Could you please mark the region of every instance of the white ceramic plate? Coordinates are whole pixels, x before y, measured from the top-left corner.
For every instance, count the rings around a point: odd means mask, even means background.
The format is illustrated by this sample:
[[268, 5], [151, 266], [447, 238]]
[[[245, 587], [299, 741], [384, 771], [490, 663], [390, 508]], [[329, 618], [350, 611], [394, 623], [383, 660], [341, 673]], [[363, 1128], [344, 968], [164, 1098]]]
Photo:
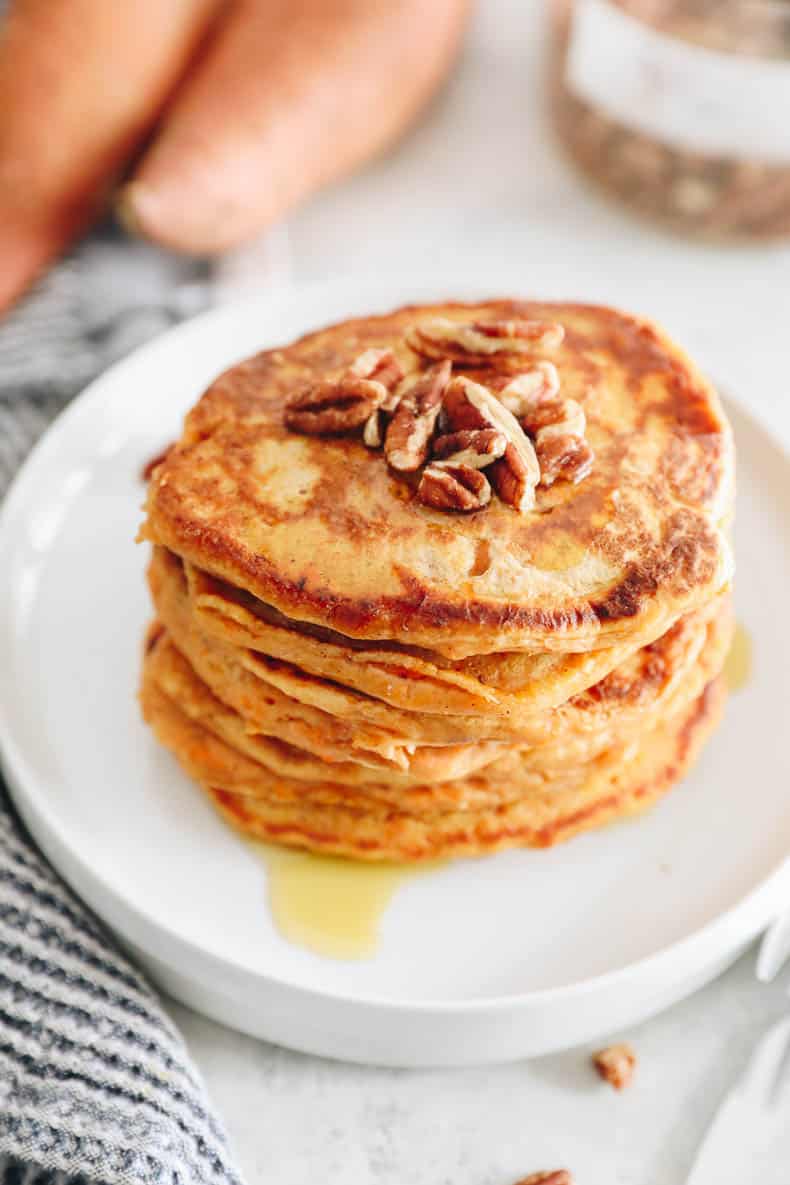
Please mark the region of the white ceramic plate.
[[454, 864], [403, 886], [386, 913], [377, 957], [361, 962], [334, 962], [288, 944], [276, 932], [267, 913], [263, 864], [219, 820], [141, 723], [135, 698], [142, 631], [150, 611], [142, 577], [147, 550], [132, 543], [140, 518], [142, 464], [177, 434], [183, 414], [214, 375], [237, 358], [339, 317], [445, 293], [393, 284], [304, 290], [266, 304], [223, 310], [185, 324], [130, 357], [99, 380], [53, 425], [19, 476], [0, 520], [0, 734], [7, 775], [22, 816], [55, 865], [171, 994], [227, 1024], [299, 1049], [354, 1060], [402, 1065], [457, 1064], [518, 1058], [599, 1037], [656, 1011], [717, 974], [790, 898], [790, 820], [787, 673], [790, 668], [790, 632], [784, 626], [790, 582], [790, 464], [773, 440], [730, 403], [739, 451], [737, 612], [754, 640], [755, 678], [729, 705], [726, 720], [691, 777], [645, 818], [582, 837], [551, 851], [515, 852]]

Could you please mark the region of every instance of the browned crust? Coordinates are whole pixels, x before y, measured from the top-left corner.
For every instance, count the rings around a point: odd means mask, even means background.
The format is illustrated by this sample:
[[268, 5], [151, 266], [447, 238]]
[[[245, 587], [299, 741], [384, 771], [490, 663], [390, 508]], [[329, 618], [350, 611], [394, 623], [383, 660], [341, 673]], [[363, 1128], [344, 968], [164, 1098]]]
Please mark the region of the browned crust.
[[674, 734], [669, 749], [640, 779], [629, 783], [627, 771], [613, 781], [609, 792], [602, 792], [590, 802], [568, 811], [560, 794], [553, 801], [554, 816], [538, 826], [523, 820], [524, 802], [516, 802], [491, 811], [470, 811], [423, 820], [394, 812], [385, 825], [365, 829], [360, 812], [289, 809], [257, 802], [215, 787], [203, 786], [224, 818], [245, 835], [291, 846], [370, 860], [419, 861], [484, 854], [515, 847], [546, 848], [586, 830], [640, 812], [650, 806], [685, 775], [720, 718], [727, 694], [722, 677], [712, 682], [693, 705]]
[[[619, 667], [600, 666], [599, 655], [559, 656], [562, 663], [583, 659], [579, 675], [569, 675], [566, 680], [547, 675], [544, 688], [540, 667], [530, 675], [539, 704], [526, 694], [523, 705], [518, 704], [518, 679], [533, 660], [513, 654], [512, 695], [504, 694], [483, 712], [461, 715], [440, 712], [443, 690], [431, 677], [413, 695], [418, 707], [392, 706], [394, 681], [400, 673], [388, 663], [383, 676], [391, 702], [380, 698], [381, 686], [358, 688], [330, 662], [321, 674], [311, 675], [310, 653], [300, 652], [297, 662], [278, 663], [257, 651], [206, 632], [188, 599], [182, 565], [161, 550], [154, 558], [149, 577], [154, 602], [173, 639], [205, 684], [260, 728], [271, 713], [264, 707], [274, 680], [289, 699], [291, 717], [303, 711], [291, 698], [324, 710], [318, 715], [308, 710], [305, 717], [314, 719], [324, 743], [337, 734], [340, 723], [355, 732], [357, 744], [370, 739], [369, 726], [385, 730], [390, 740], [411, 741], [418, 746], [409, 765], [426, 744], [463, 744], [472, 740], [505, 741], [537, 749], [546, 765], [566, 765], [585, 754], [637, 733], [696, 694], [721, 668], [732, 631], [732, 610], [727, 596], [677, 623], [658, 640], [635, 652], [626, 653]], [[507, 656], [493, 656], [493, 666], [484, 660], [469, 660], [471, 672], [496, 685], [496, 668]], [[406, 672], [412, 685], [424, 682], [415, 670]], [[567, 700], [568, 688], [573, 684], [580, 689]], [[305, 748], [313, 748], [313, 730]], [[223, 668], [218, 672], [212, 652]]]
[[[478, 778], [481, 770], [502, 755], [499, 745], [445, 746], [414, 751], [408, 771], [381, 766], [371, 767], [352, 760], [330, 762], [284, 739], [281, 732], [273, 737], [249, 731], [245, 720], [215, 696], [198, 677], [164, 630], [145, 654], [140, 698], [144, 716], [165, 746], [180, 753], [187, 742], [193, 756], [187, 772], [198, 781], [215, 781], [218, 775], [210, 775], [209, 757], [235, 770], [250, 796], [265, 794], [278, 784], [288, 792], [312, 799], [317, 790], [329, 788], [332, 802], [347, 798], [355, 792], [342, 787], [363, 788], [363, 802], [384, 802], [388, 810], [408, 802], [455, 809], [470, 802], [497, 801], [501, 795], [492, 791]], [[474, 786], [469, 782], [470, 776], [478, 776]]]
[[[531, 644], [574, 648], [574, 638], [608, 638], [648, 614], [658, 595], [676, 597], [676, 613], [708, 595], [721, 565], [721, 539], [715, 522], [699, 511], [714, 506], [730, 476], [730, 434], [713, 389], [657, 327], [619, 311], [581, 304], [556, 305], [494, 300], [485, 310], [496, 315], [562, 318], [585, 313], [594, 320], [594, 337], [570, 327], [563, 348], [570, 351], [578, 373], [595, 373], [597, 356], [609, 350], [625, 368], [643, 417], [657, 416], [676, 425], [676, 439], [660, 463], [671, 468], [665, 478], [679, 500], [661, 509], [662, 527], [659, 539], [640, 542], [640, 560], [625, 567], [615, 581], [597, 595], [548, 605], [453, 594], [451, 589], [431, 585], [403, 567], [393, 566], [400, 592], [350, 597], [306, 578], [288, 579], [268, 558], [233, 539], [222, 521], [208, 526], [185, 509], [178, 479], [192, 452], [223, 423], [223, 415], [252, 415], [267, 389], [270, 406], [282, 398], [276, 387], [279, 360], [292, 359], [309, 375], [322, 366], [331, 371], [364, 345], [377, 341], [423, 315], [468, 308], [457, 301], [441, 306], [410, 306], [388, 316], [360, 318], [328, 331], [309, 334], [284, 351], [268, 351], [219, 378], [189, 418], [184, 438], [153, 473], [144, 536], [164, 544], [217, 575], [244, 588], [290, 616], [327, 625], [352, 637], [413, 639], [418, 644], [448, 645], [447, 634], [469, 641], [469, 653], [479, 650], [482, 636], [500, 637], [493, 648]], [[600, 544], [592, 519], [603, 495], [595, 472], [570, 495], [562, 494], [543, 524], [533, 516], [516, 530], [529, 533], [530, 543], [563, 518], [584, 543]], [[362, 445], [350, 440], [337, 444], [352, 467], [373, 462]], [[678, 442], [693, 438], [707, 463], [690, 466]], [[349, 538], [362, 529], [352, 513], [344, 512], [335, 525]], [[325, 490], [326, 506], [337, 503], [336, 490]], [[628, 544], [630, 524], [625, 521], [623, 539]], [[320, 451], [327, 443], [316, 440], [311, 444]], [[408, 484], [403, 485], [404, 497], [413, 497]], [[473, 371], [485, 381], [488, 371]], [[609, 462], [616, 465], [615, 444]]]

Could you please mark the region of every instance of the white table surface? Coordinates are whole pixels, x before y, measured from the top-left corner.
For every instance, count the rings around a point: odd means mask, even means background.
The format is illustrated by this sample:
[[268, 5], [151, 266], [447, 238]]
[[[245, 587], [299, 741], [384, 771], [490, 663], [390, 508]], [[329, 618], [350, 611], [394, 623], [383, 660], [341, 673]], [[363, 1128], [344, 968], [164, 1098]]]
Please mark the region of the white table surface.
[[[615, 301], [658, 318], [707, 364], [722, 385], [731, 384], [790, 446], [790, 248], [711, 248], [675, 240], [623, 215], [587, 189], [563, 160], [547, 125], [542, 89], [545, 18], [540, 0], [481, 0], [460, 69], [419, 126], [392, 154], [304, 208], [290, 223], [296, 281], [312, 281], [352, 273], [413, 268], [419, 275], [490, 275], [526, 292]], [[421, 1072], [377, 1070], [331, 1063], [275, 1048], [222, 1028], [173, 1003], [170, 1008], [204, 1074], [250, 1185], [507, 1185], [534, 1169], [568, 1166], [580, 1185], [681, 1185], [706, 1124], [759, 1034], [788, 1005], [782, 981], [770, 987], [755, 982], [753, 950], [730, 972], [692, 998], [627, 1034], [640, 1059], [635, 1085], [620, 1097], [599, 1082], [589, 1068], [588, 1049], [493, 1069]]]

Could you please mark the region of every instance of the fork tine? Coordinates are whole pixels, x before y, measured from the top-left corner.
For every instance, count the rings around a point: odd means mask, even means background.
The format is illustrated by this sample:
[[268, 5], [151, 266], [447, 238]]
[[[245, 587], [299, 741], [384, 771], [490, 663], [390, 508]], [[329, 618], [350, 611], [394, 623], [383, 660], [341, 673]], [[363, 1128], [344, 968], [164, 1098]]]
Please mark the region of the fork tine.
[[778, 1085], [778, 1076], [787, 1055], [790, 1044], [790, 1016], [770, 1028], [757, 1045], [739, 1090], [743, 1098], [749, 1098], [759, 1105], [766, 1106], [772, 1101], [775, 1089]]
[[777, 975], [790, 956], [790, 909], [786, 911], [776, 919], [764, 935], [759, 949], [756, 967], [756, 977], [763, 982], [771, 982]]

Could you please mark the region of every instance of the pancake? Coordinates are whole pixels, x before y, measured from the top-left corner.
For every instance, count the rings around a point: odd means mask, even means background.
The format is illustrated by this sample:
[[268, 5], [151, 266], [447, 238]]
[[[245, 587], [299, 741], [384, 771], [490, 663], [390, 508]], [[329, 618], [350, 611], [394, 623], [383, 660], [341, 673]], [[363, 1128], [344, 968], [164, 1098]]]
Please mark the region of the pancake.
[[429, 817], [452, 811], [499, 807], [551, 789], [552, 795], [567, 795], [633, 758], [635, 743], [619, 745], [587, 763], [553, 775], [533, 768], [528, 754], [518, 755], [512, 749], [504, 766], [491, 765], [482, 773], [444, 783], [429, 782], [397, 787], [389, 783], [352, 784], [334, 777], [335, 768], [326, 767], [320, 775], [304, 779], [278, 773], [221, 738], [218, 729], [187, 714], [181, 705], [163, 692], [152, 668], [147, 668], [140, 694], [145, 716], [162, 742], [175, 754], [186, 771], [196, 780], [255, 800], [293, 803], [300, 806], [345, 806], [370, 815], [387, 816], [394, 810]]
[[[276, 661], [272, 669], [280, 672], [279, 688], [298, 698], [304, 698], [304, 673], [319, 676], [395, 707], [431, 715], [506, 716], [514, 727], [604, 681], [611, 672], [628, 670], [629, 661], [643, 649], [622, 644], [609, 650], [567, 655], [560, 654], [500, 653], [451, 662], [429, 652], [405, 651], [392, 642], [385, 650], [313, 627], [300, 628], [280, 616], [275, 621], [258, 601], [186, 563], [189, 611], [204, 632], [238, 647], [260, 652]], [[708, 617], [720, 610], [719, 599], [680, 620], [682, 641], [672, 660], [679, 677], [694, 662], [705, 639]], [[178, 559], [157, 548], [151, 563], [161, 568], [159, 580], [179, 580]], [[302, 672], [290, 685], [285, 684], [283, 662]], [[657, 652], [663, 655], [673, 631], [668, 631]], [[358, 714], [353, 700], [344, 709], [351, 718]], [[631, 688], [637, 680], [628, 675]]]
[[[566, 796], [601, 781], [604, 776], [631, 763], [653, 731], [661, 727], [658, 715], [638, 738], [625, 739], [563, 768], [547, 766], [536, 751], [511, 749], [482, 769], [465, 774], [460, 765], [455, 779], [441, 782], [416, 778], [408, 783], [396, 774], [381, 780], [363, 780], [359, 765], [323, 765], [308, 754], [279, 743], [248, 737], [239, 718], [218, 702], [189, 673], [189, 668], [162, 630], [146, 656], [141, 696], [144, 713], [160, 740], [174, 752], [185, 769], [196, 781], [254, 799], [314, 806], [342, 806], [372, 814], [389, 815], [393, 810], [426, 817], [448, 811], [491, 809], [549, 790], [555, 796]], [[662, 717], [662, 721], [683, 719], [700, 696], [696, 695]]]
[[189, 613], [185, 587], [179, 590], [175, 581], [161, 580], [158, 567], [149, 568], [149, 582], [156, 611], [181, 652], [215, 695], [243, 715], [253, 729], [272, 735], [280, 735], [279, 728], [302, 724], [306, 730], [301, 739], [286, 738], [316, 753], [315, 745], [323, 745], [326, 752], [334, 752], [336, 759], [366, 759], [366, 753], [408, 769], [411, 756], [419, 745], [442, 746], [514, 739], [514, 730], [505, 718], [485, 720], [458, 716], [446, 717], [403, 712], [328, 680], [313, 678], [291, 666], [258, 653], [230, 645], [201, 631]]
[[[577, 692], [601, 680], [634, 651], [634, 644], [621, 643], [609, 649], [576, 654], [513, 652], [477, 656], [452, 662], [439, 654], [397, 644], [356, 642], [332, 631], [288, 620], [261, 602], [187, 563], [185, 567], [190, 610], [203, 630], [223, 640], [338, 683], [397, 708], [434, 715], [508, 716], [512, 721], [558, 705]], [[152, 562], [164, 569], [175, 559], [163, 549], [156, 549]]]
[[727, 531], [735, 491], [731, 434], [715, 393], [685, 355], [654, 325], [613, 310], [590, 306], [494, 301], [408, 308], [336, 325], [250, 359], [219, 377], [187, 417], [181, 439], [152, 467], [143, 536], [154, 544], [148, 579], [157, 619], [148, 634], [140, 695], [143, 712], [152, 729], [228, 821], [251, 837], [364, 859], [409, 861], [478, 854], [516, 846], [542, 847], [644, 808], [682, 777], [719, 718], [725, 694], [721, 672], [733, 630]]
[[640, 650], [603, 680], [579, 694], [551, 713], [545, 748], [555, 766], [588, 754], [591, 741], [598, 749], [611, 743], [613, 737], [630, 736], [652, 728], [660, 718], [675, 715], [702, 693], [705, 686], [721, 673], [733, 639], [735, 624], [731, 596], [725, 593], [706, 611], [684, 617], [657, 641]]
[[511, 847], [548, 847], [587, 829], [643, 811], [685, 775], [719, 718], [727, 692], [720, 677], [679, 717], [667, 719], [638, 745], [625, 761], [603, 766], [585, 783], [569, 790], [558, 790], [551, 785], [500, 805], [440, 812], [424, 815], [396, 809], [382, 814], [348, 804], [311, 804], [302, 798], [285, 801], [274, 796], [266, 799], [228, 790], [211, 782], [201, 784], [226, 820], [247, 837], [367, 860], [415, 861], [485, 854]]
[[[417, 741], [385, 728], [359, 724], [293, 699], [256, 673], [253, 655], [246, 666], [234, 648], [199, 632], [186, 609], [186, 597], [171, 583], [159, 584], [157, 569], [149, 571], [149, 581], [155, 606], [171, 637], [192, 668], [218, 699], [235, 710], [243, 719], [250, 732], [278, 738], [314, 754], [329, 762], [355, 761], [376, 768], [387, 766], [407, 771], [420, 766], [422, 751]], [[438, 717], [427, 746], [438, 750], [429, 756], [436, 777], [443, 749], [459, 744], [480, 744], [466, 735], [455, 741], [446, 737], [442, 720]], [[419, 717], [414, 716], [414, 730], [419, 731]]]
[[[525, 717], [444, 717], [403, 711], [253, 651], [237, 647], [202, 633], [190, 612], [183, 573], [177, 564], [158, 562], [151, 566], [150, 579], [155, 607], [180, 651], [218, 699], [233, 707], [253, 729], [274, 735], [283, 716], [289, 717], [288, 741], [316, 753], [314, 735], [323, 746], [331, 736], [335, 759], [368, 760], [360, 750], [369, 750], [405, 769], [411, 768], [422, 746], [485, 744], [485, 740], [539, 746], [554, 739], [565, 752], [565, 761], [590, 749], [612, 743], [612, 732], [639, 728], [651, 701], [657, 711], [665, 710], [665, 700], [688, 679], [693, 681], [702, 649], [710, 645], [712, 662], [696, 671], [695, 694], [701, 691], [700, 678], [710, 679], [720, 671], [731, 626], [729, 602], [720, 600], [681, 621], [661, 639], [631, 656], [618, 670], [596, 685], [597, 691], [578, 703], [574, 697], [556, 710]], [[294, 736], [293, 721], [303, 721], [301, 736]]]
[[[541, 777], [567, 777], [567, 770], [578, 772], [603, 752], [627, 745], [633, 737], [652, 730], [661, 718], [680, 714], [721, 670], [732, 636], [734, 621], [728, 597], [710, 615], [704, 630], [692, 629], [690, 619], [683, 619], [659, 642], [642, 650], [619, 670], [551, 715], [555, 718], [542, 729], [547, 739], [530, 746], [471, 745], [440, 749], [417, 749], [408, 771], [365, 766], [353, 761], [328, 764], [309, 752], [275, 738], [251, 734], [240, 715], [214, 696], [173, 644], [163, 627], [156, 628], [145, 661], [145, 682], [155, 686], [184, 716], [275, 775], [314, 783], [325, 781], [369, 788], [376, 792], [386, 785], [385, 802], [397, 802], [400, 789], [427, 781], [442, 783], [473, 773], [488, 782], [514, 786], [514, 774], [531, 772]], [[455, 788], [440, 791], [445, 798], [456, 801]]]
[[[233, 368], [215, 382], [186, 419], [183, 436], [152, 474], [142, 535], [294, 620], [326, 627], [351, 638], [398, 642], [456, 659], [502, 651], [583, 652], [628, 643], [634, 648], [657, 638], [679, 618], [710, 601], [731, 577], [731, 559], [722, 528], [733, 500], [733, 468], [730, 432], [714, 391], [685, 355], [655, 325], [616, 311], [592, 306], [499, 301], [484, 304], [413, 307], [331, 326], [280, 349], [267, 351]], [[562, 393], [582, 408], [595, 461], [583, 482], [561, 481], [537, 489], [535, 508], [521, 514], [496, 497], [478, 513], [460, 517], [421, 504], [415, 481], [392, 472], [381, 454], [353, 436], [311, 437], [290, 430], [283, 421], [283, 405], [303, 384], [338, 377], [369, 347], [391, 347], [407, 373], [425, 363], [406, 343], [435, 316], [459, 323], [522, 318], [560, 323], [566, 332], [560, 345], [543, 340], [539, 353], [557, 365]], [[472, 358], [465, 374], [495, 389], [511, 364], [494, 350]]]
[[[495, 805], [514, 796], [512, 789], [499, 783], [476, 782], [462, 777], [449, 781], [416, 781], [412, 784], [399, 785], [391, 781], [363, 783], [346, 780], [342, 775], [348, 770], [342, 766], [326, 766], [320, 775], [305, 778], [276, 772], [220, 737], [218, 729], [189, 716], [177, 702], [165, 694], [150, 671], [146, 671], [141, 688], [141, 702], [145, 718], [159, 739], [177, 758], [185, 771], [197, 782], [217, 785], [229, 792], [263, 802], [288, 803], [294, 806], [345, 807], [383, 818], [395, 811], [405, 810], [430, 817], [443, 811]], [[290, 756], [291, 773], [296, 768], [295, 755]]]
[[[393, 808], [428, 816], [450, 809], [469, 809], [507, 804], [550, 789], [553, 795], [566, 795], [631, 762], [647, 740], [665, 722], [657, 720], [637, 737], [626, 738], [563, 769], [547, 769], [535, 760], [536, 750], [508, 747], [501, 757], [484, 768], [446, 783], [399, 784], [395, 781], [348, 782], [345, 767], [322, 765], [305, 755], [309, 767], [306, 777], [299, 777], [298, 751], [281, 755], [272, 763], [269, 745], [247, 745], [232, 713], [210, 710], [212, 705], [199, 703], [193, 689], [180, 682], [189, 668], [183, 659], [176, 680], [172, 676], [178, 669], [178, 653], [163, 630], [146, 655], [141, 695], [144, 712], [157, 734], [195, 779], [250, 798], [283, 800], [316, 805], [350, 805], [370, 813], [389, 813]], [[698, 695], [665, 719], [684, 719]]]
[[381, 764], [373, 767], [353, 761], [337, 761], [329, 763], [316, 755], [276, 737], [251, 733], [240, 715], [216, 697], [197, 675], [175, 646], [165, 630], [159, 625], [144, 660], [144, 693], [150, 697], [150, 688], [154, 687], [190, 721], [212, 733], [224, 743], [276, 775], [308, 782], [330, 781], [346, 785], [380, 784], [399, 788], [428, 781], [440, 784], [469, 774], [501, 755], [502, 747], [494, 744], [435, 748], [425, 747], [412, 755], [409, 770], [403, 770]]

